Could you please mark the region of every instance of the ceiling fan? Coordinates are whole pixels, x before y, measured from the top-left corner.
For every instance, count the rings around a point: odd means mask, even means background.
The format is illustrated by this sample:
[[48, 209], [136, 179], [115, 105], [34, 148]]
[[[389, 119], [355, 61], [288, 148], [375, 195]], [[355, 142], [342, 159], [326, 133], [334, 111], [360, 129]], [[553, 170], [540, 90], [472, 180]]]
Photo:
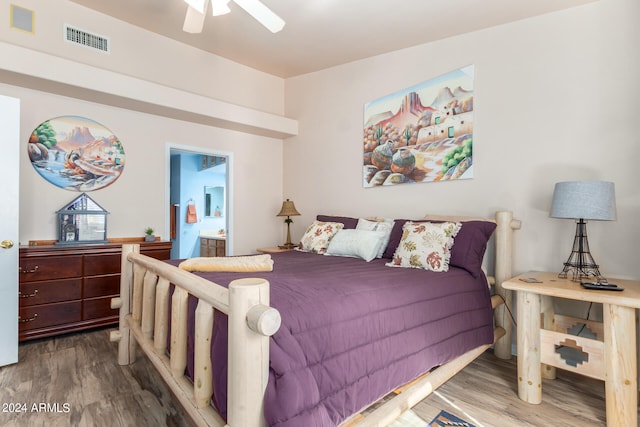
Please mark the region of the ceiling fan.
[[[202, 32], [205, 16], [210, 2], [213, 17], [225, 14], [231, 11], [228, 6], [229, 0], [183, 0], [189, 5], [186, 15], [183, 27], [183, 31], [190, 33], [198, 33]], [[283, 28], [285, 24], [284, 20], [277, 15], [258, 0], [232, 0], [239, 6], [247, 12], [273, 33], [279, 32]]]

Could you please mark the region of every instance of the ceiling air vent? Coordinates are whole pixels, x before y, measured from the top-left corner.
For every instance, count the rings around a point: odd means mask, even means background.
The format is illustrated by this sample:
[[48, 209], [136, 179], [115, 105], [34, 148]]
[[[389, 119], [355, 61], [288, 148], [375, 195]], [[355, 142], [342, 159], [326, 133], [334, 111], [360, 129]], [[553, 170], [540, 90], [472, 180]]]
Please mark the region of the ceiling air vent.
[[66, 24], [64, 26], [64, 39], [69, 42], [80, 45], [103, 52], [108, 53], [110, 52], [110, 41], [107, 37], [85, 31]]

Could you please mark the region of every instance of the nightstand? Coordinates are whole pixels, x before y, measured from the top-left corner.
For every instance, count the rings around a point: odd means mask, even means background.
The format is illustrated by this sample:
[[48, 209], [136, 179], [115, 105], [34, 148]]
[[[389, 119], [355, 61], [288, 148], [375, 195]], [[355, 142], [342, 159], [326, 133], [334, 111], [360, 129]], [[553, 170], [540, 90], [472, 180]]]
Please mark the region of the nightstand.
[[[548, 378], [555, 378], [555, 367], [605, 381], [607, 427], [637, 427], [637, 405], [638, 401], [636, 347], [636, 309], [640, 309], [640, 281], [609, 279], [625, 291], [595, 290], [584, 289], [580, 283], [558, 278], [557, 273], [539, 272], [529, 272], [503, 282], [503, 288], [517, 291], [517, 341], [518, 393], [521, 400], [538, 405], [542, 397], [542, 372]], [[562, 298], [603, 304], [603, 323], [556, 315], [553, 306], [553, 298]], [[587, 359], [575, 366], [569, 365], [556, 350], [561, 347], [577, 348]], [[573, 327], [582, 324], [596, 334], [595, 340], [566, 333]]]
[[274, 253], [287, 252], [295, 249], [291, 248], [291, 249], [286, 248], [282, 248], [275, 246], [277, 247], [271, 247], [259, 248], [258, 247], [257, 252], [265, 254], [270, 254]]

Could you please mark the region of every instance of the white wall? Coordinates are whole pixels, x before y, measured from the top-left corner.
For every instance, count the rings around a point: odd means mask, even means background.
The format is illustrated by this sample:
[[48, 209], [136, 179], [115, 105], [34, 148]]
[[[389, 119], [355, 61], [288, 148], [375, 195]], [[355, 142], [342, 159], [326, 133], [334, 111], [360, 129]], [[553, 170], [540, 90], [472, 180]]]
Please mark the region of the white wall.
[[[66, 0], [51, 2], [21, 0], [18, 6], [35, 11], [35, 35], [9, 28], [9, 19], [0, 26], [0, 41], [14, 53], [0, 63], [0, 94], [20, 98], [22, 107], [20, 137], [24, 145], [20, 151], [20, 241], [57, 239], [55, 211], [78, 195], [77, 193], [57, 188], [40, 177], [29, 163], [26, 147], [29, 136], [37, 125], [48, 119], [62, 115], [79, 115], [95, 120], [112, 130], [125, 146], [126, 166], [122, 175], [113, 185], [89, 194], [108, 211], [108, 238], [142, 236], [145, 227], [150, 226], [158, 231], [165, 230], [168, 207], [166, 143], [233, 153], [233, 214], [230, 247], [238, 254], [253, 252], [257, 247], [268, 246], [280, 241], [282, 223], [276, 216], [282, 200], [282, 139], [262, 136], [272, 134], [268, 129], [279, 128], [284, 108], [284, 80], [165, 38], [98, 13]], [[48, 58], [48, 55], [90, 65], [82, 70], [114, 71], [100, 74], [100, 86], [128, 90], [120, 86], [123, 81], [131, 85], [131, 95], [151, 86], [156, 88], [155, 98], [129, 99], [106, 105], [96, 100], [109, 99], [109, 95], [78, 90], [68, 78], [74, 69], [54, 69], [46, 60], [30, 61], [34, 57]], [[145, 103], [171, 95], [180, 106], [192, 101], [185, 111], [175, 111], [176, 117], [192, 119], [190, 107], [203, 105], [232, 111], [231, 119], [241, 126], [222, 128], [157, 116], [155, 107]], [[109, 55], [62, 41], [64, 23], [109, 37], [112, 49]], [[8, 12], [11, 1], [0, 0], [0, 10]], [[216, 120], [215, 112], [203, 111], [203, 115]], [[251, 129], [248, 133], [238, 131], [245, 123]], [[89, 75], [76, 76], [85, 83]], [[207, 103], [208, 100], [222, 101], [227, 104]]]
[[[293, 199], [302, 215], [292, 226], [293, 240], [297, 239], [317, 213], [417, 218], [428, 212], [476, 215], [491, 215], [495, 210], [510, 209], [524, 224], [519, 232], [515, 268], [516, 273], [534, 269], [558, 271], [570, 253], [575, 226], [571, 221], [548, 218], [554, 182], [566, 180], [608, 180], [616, 182], [618, 221], [589, 223], [591, 251], [604, 274], [640, 278], [640, 268], [636, 248], [640, 238], [640, 199], [638, 158], [640, 154], [635, 107], [640, 91], [640, 54], [639, 2], [635, 0], [601, 0], [594, 3], [379, 56], [286, 80], [286, 113], [299, 119], [299, 135], [284, 142], [284, 196]], [[472, 180], [362, 189], [361, 185], [363, 104], [469, 64], [475, 64], [474, 176]]]
[[[53, 54], [60, 57], [179, 89], [224, 101], [276, 114], [282, 114], [284, 103], [283, 93], [284, 81], [280, 78], [253, 69], [166, 38], [94, 11], [67, 0], [46, 1], [36, 0], [24, 0], [18, 1], [0, 0], [0, 9], [5, 20], [0, 27], [0, 39], [14, 45]], [[65, 24], [110, 38], [111, 52], [107, 54], [63, 41], [63, 28]], [[35, 12], [35, 31], [33, 35], [9, 27], [8, 13], [10, 3]], [[47, 67], [46, 62], [36, 66]]]
[[20, 139], [24, 145], [20, 150], [20, 242], [25, 245], [30, 240], [56, 239], [56, 211], [79, 193], [58, 188], [44, 180], [33, 168], [27, 154], [27, 142], [32, 131], [44, 120], [63, 115], [77, 115], [90, 118], [109, 128], [121, 141], [125, 149], [126, 165], [120, 178], [108, 187], [90, 193], [91, 197], [108, 211], [108, 238], [142, 236], [145, 227], [150, 226], [157, 230], [164, 230], [169, 201], [165, 200], [168, 184], [166, 161], [166, 143], [234, 153], [232, 185], [234, 191], [233, 210], [234, 214], [232, 235], [234, 252], [239, 254], [253, 252], [257, 247], [271, 245], [280, 240], [280, 221], [275, 216], [282, 201], [282, 141], [275, 139], [185, 122], [102, 105], [4, 84], [0, 84], [0, 93], [21, 99], [21, 120]]

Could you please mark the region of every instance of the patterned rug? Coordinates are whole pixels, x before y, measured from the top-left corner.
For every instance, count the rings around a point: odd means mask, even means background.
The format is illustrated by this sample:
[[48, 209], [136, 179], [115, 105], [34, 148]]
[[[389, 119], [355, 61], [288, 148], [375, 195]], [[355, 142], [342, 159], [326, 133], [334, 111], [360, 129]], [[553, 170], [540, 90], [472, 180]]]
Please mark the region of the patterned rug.
[[462, 427], [475, 427], [474, 425], [459, 418], [443, 410], [427, 425], [430, 427], [461, 426]]
[[422, 419], [416, 414], [410, 410], [405, 412], [391, 424], [387, 427], [451, 427], [455, 426], [464, 427], [475, 427], [474, 425], [459, 418], [443, 410], [429, 423], [428, 423]]

